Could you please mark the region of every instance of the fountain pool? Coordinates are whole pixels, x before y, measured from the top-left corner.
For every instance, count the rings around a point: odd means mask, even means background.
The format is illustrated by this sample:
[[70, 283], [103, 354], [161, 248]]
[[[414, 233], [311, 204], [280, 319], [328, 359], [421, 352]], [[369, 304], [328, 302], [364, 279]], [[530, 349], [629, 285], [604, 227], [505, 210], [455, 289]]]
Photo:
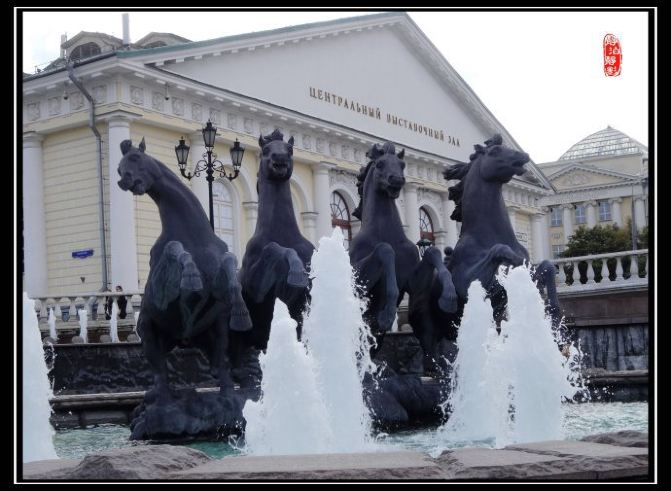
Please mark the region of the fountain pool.
[[[594, 402], [577, 404], [561, 404], [566, 439], [575, 440], [591, 434], [624, 430], [648, 431], [648, 404], [644, 402], [628, 403], [605, 403]], [[147, 444], [143, 442], [129, 442], [130, 429], [126, 426], [118, 425], [101, 425], [84, 429], [58, 430], [53, 439], [57, 454], [61, 458], [81, 458], [91, 453], [111, 448], [116, 448]], [[376, 451], [390, 451], [402, 449], [426, 452], [435, 455], [448, 448], [471, 447], [494, 447], [494, 440], [466, 441], [440, 441], [437, 437], [437, 428], [427, 428], [422, 430], [407, 431], [391, 434], [378, 433], [376, 437], [378, 444]], [[246, 453], [243, 443], [238, 446], [222, 442], [204, 442], [191, 442], [187, 446], [203, 451], [213, 458], [219, 458]]]

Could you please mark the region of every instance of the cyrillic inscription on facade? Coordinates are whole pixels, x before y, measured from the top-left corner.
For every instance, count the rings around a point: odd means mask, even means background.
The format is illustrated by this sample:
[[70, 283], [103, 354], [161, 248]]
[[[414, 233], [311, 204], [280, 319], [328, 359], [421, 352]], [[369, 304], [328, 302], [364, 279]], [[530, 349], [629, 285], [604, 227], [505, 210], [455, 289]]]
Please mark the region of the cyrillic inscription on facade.
[[401, 115], [381, 111], [379, 107], [369, 105], [360, 101], [356, 101], [329, 91], [313, 87], [309, 87], [309, 91], [310, 97], [332, 104], [362, 115], [363, 116], [387, 122], [392, 125], [402, 127], [412, 132], [422, 134], [428, 137], [441, 141], [445, 141], [453, 146], [460, 147], [460, 143], [459, 139], [451, 135], [445, 133], [443, 130], [431, 127], [406, 118]]

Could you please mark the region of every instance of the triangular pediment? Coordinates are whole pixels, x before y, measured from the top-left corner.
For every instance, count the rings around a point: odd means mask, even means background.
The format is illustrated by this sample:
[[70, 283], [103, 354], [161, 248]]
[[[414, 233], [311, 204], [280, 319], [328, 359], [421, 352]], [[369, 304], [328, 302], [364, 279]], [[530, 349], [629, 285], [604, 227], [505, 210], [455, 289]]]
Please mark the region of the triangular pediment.
[[634, 177], [619, 173], [585, 165], [574, 164], [562, 169], [549, 176], [549, 180], [558, 191], [567, 189], [584, 188], [623, 184], [629, 184], [636, 181]]
[[[516, 143], [408, 16], [401, 12], [358, 17], [190, 44], [121, 55], [131, 61], [155, 67], [182, 77], [296, 111], [323, 121], [335, 123], [367, 134], [458, 161], [467, 161], [475, 144], [481, 144], [495, 133], [502, 133], [505, 144], [519, 149]], [[532, 164], [527, 166], [537, 182], [549, 189], [549, 184], [541, 172]]]

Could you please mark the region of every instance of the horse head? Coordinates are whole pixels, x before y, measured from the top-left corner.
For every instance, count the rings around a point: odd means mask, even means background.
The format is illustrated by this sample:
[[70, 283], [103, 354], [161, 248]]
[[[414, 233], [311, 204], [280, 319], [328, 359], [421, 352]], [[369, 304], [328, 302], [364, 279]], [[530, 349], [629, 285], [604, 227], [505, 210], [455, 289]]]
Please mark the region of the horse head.
[[119, 187], [125, 191], [129, 190], [136, 195], [142, 195], [151, 189], [155, 181], [159, 179], [161, 174], [160, 167], [154, 159], [145, 153], [146, 147], [144, 137], [137, 148], [132, 146], [132, 140], [124, 140], [120, 145], [123, 156], [118, 166], [118, 172], [121, 178], [118, 182]]
[[291, 136], [287, 142], [283, 142], [283, 135], [279, 130], [275, 129], [271, 135], [265, 137], [260, 134], [259, 141], [259, 145], [261, 149], [260, 171], [260, 175], [268, 179], [273, 180], [285, 181], [290, 179], [293, 171], [293, 148], [294, 140]]
[[367, 178], [374, 179], [376, 191], [385, 195], [390, 198], [394, 199], [398, 198], [401, 190], [405, 183], [404, 172], [405, 166], [403, 149], [396, 155], [394, 144], [387, 142], [382, 146], [375, 144], [366, 154], [370, 161], [367, 174], [373, 174]]
[[526, 171], [524, 165], [529, 161], [529, 157], [527, 153], [517, 151], [503, 145], [501, 135], [497, 134], [485, 142], [485, 147], [479, 145], [475, 145], [475, 153], [471, 155], [471, 163], [477, 165], [481, 178], [486, 181], [493, 182], [508, 183], [514, 175], [523, 175]]

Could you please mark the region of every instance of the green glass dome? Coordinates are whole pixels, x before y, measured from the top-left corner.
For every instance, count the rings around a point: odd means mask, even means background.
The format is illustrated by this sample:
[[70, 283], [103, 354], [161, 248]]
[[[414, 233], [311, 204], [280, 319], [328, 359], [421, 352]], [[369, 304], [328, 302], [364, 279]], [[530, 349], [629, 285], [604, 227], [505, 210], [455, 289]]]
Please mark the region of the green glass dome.
[[607, 128], [599, 131], [588, 136], [572, 146], [561, 156], [559, 160], [580, 160], [604, 156], [615, 156], [640, 153], [647, 153], [647, 147], [623, 133], [609, 126]]

